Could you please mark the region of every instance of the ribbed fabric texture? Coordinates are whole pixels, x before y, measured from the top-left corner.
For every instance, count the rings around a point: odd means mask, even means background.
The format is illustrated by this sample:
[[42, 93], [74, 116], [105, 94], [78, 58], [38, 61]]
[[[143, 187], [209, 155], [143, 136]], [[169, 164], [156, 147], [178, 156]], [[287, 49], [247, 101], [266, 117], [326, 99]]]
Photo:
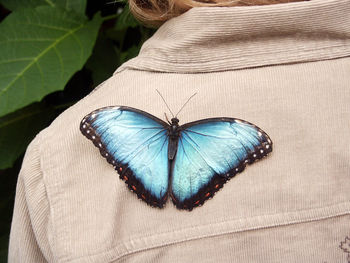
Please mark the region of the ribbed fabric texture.
[[126, 68], [130, 68], [166, 72], [209, 72], [295, 62], [323, 60], [350, 55], [349, 47], [350, 43], [350, 0], [312, 0], [305, 2], [293, 2], [284, 4], [261, 6], [237, 7], [203, 7], [193, 8], [183, 15], [168, 22], [157, 31], [154, 37], [145, 42], [138, 57], [129, 61], [119, 68], [117, 72]]
[[[164, 24], [155, 35], [144, 44], [139, 56], [121, 66], [115, 74], [82, 100], [64, 112], [32, 141], [27, 150], [19, 177], [10, 241], [9, 262], [232, 262], [239, 263], [346, 262], [349, 253], [340, 247], [350, 233], [350, 138], [349, 134], [350, 98], [350, 33], [349, 0], [315, 1], [244, 8], [196, 8]], [[79, 124], [84, 116], [97, 108], [113, 105], [124, 105], [141, 109], [162, 119], [167, 109], [155, 90], [160, 90], [172, 110], [176, 112], [193, 93], [198, 93], [178, 116], [181, 124], [199, 119], [222, 116], [239, 118], [254, 123], [268, 133], [274, 144], [274, 149], [270, 156], [247, 167], [245, 171], [229, 181], [213, 198], [191, 212], [177, 210], [169, 201], [163, 209], [156, 209], [148, 206], [131, 193], [112, 167], [101, 157], [97, 148], [80, 133]], [[268, 48], [263, 57], [263, 46]], [[299, 48], [305, 45], [304, 52]]]

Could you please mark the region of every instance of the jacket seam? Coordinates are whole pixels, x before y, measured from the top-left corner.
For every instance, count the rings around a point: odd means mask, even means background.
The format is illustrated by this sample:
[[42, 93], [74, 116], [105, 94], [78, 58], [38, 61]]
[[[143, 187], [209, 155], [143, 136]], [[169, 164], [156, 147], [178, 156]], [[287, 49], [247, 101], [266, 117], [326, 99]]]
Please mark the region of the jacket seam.
[[[39, 164], [40, 169], [40, 173], [42, 181], [45, 191], [45, 195], [47, 202], [49, 214], [50, 217], [51, 215], [51, 220], [52, 228], [54, 232], [52, 239], [52, 244], [50, 241], [49, 236], [47, 236], [48, 243], [48, 247], [50, 251], [52, 257], [55, 258], [52, 247], [53, 244], [56, 244], [56, 228], [54, 227], [54, 223], [52, 214], [52, 208], [48, 194], [47, 187], [45, 181], [44, 174], [44, 170], [42, 165], [43, 163], [41, 147], [42, 143], [42, 137], [45, 130], [46, 129], [44, 129], [37, 134], [35, 138], [35, 144], [32, 146], [35, 146], [37, 152], [37, 156]], [[38, 245], [42, 254], [45, 258], [47, 260], [49, 259], [45, 257], [49, 255], [47, 255], [43, 253], [42, 248], [39, 242], [38, 241]], [[48, 218], [48, 223], [49, 225], [50, 221]]]
[[[319, 48], [305, 49], [301, 50], [299, 46], [299, 48], [289, 49], [289, 53], [284, 50], [273, 52], [264, 52], [253, 54], [249, 54], [242, 56], [233, 56], [228, 58], [228, 60], [234, 59], [238, 59], [248, 57], [256, 57], [261, 55], [265, 55], [284, 54], [282, 53], [291, 54], [295, 50], [297, 54], [306, 52], [315, 51], [326, 49], [338, 48], [342, 47], [346, 47], [350, 48], [350, 44], [342, 44], [340, 45], [332, 45]], [[171, 64], [193, 64], [189, 61], [184, 60], [179, 63], [176, 61], [172, 61], [169, 59], [163, 59], [155, 58], [151, 53], [149, 57], [148, 55], [142, 56], [141, 54], [140, 58], [160, 60], [159, 61], [165, 62], [169, 62]], [[226, 61], [221, 59], [227, 56], [223, 56], [223, 57], [216, 58], [208, 60], [197, 62], [199, 63], [192, 63], [195, 64], [199, 64], [211, 62], [222, 61]]]
[[[290, 56], [288, 57], [287, 61], [283, 61], [279, 58], [276, 62], [273, 62], [273, 65], [281, 65], [291, 63], [299, 63], [313, 61], [319, 61], [344, 57], [350, 56], [350, 44], [343, 44], [341, 45], [335, 45], [319, 48], [306, 49], [301, 52], [297, 49], [289, 50], [290, 52], [283, 51], [277, 52], [265, 52], [257, 54], [245, 55], [241, 58], [252, 57], [259, 57], [269, 55], [280, 54], [278, 55], [286, 54], [290, 54], [295, 51], [294, 58], [298, 56], [298, 60], [292, 60]], [[145, 60], [156, 62], [164, 63], [171, 67], [186, 64], [186, 67], [198, 66], [212, 62], [229, 63], [240, 58], [239, 56], [226, 58], [227, 59], [214, 59], [203, 61], [196, 63], [192, 63], [188, 61], [172, 61], [165, 59], [158, 58], [153, 56], [145, 55], [140, 54], [140, 55], [131, 60], [128, 61], [122, 65], [116, 70], [114, 74], [118, 73], [128, 68], [145, 70], [146, 71], [154, 71], [159, 72], [158, 68], [153, 66], [150, 68], [144, 69], [145, 66], [139, 65]], [[342, 48], [349, 48], [349, 53], [337, 54], [330, 54], [331, 58], [322, 57], [317, 59], [309, 58], [304, 56], [300, 57], [297, 55], [302, 54], [309, 53], [315, 51], [337, 49]], [[261, 66], [271, 65], [270, 62], [262, 61], [258, 61], [257, 65], [248, 65], [236, 67], [233, 66], [230, 70], [234, 70], [243, 69]], [[161, 72], [175, 72], [188, 73], [199, 72], [196, 70], [190, 69], [183, 71], [177, 71], [173, 69], [166, 69]], [[212, 69], [210, 70], [205, 70], [204, 72], [226, 71], [228, 69]]]
[[[277, 227], [302, 223], [317, 221], [329, 218], [350, 214], [350, 201], [337, 204], [307, 209], [303, 209], [273, 214], [267, 214], [231, 220], [226, 220], [213, 224], [209, 224], [198, 226], [193, 226], [182, 229], [179, 229], [141, 237], [136, 239], [121, 242], [120, 244], [102, 252], [86, 255], [72, 259], [66, 259], [66, 262], [80, 262], [79, 260], [91, 257], [94, 257], [110, 253], [124, 247], [125, 252], [118, 255], [109, 262], [119, 260], [127, 255], [159, 247], [172, 245], [173, 244], [195, 240], [203, 238], [208, 238], [232, 233], [236, 233], [267, 228]], [[218, 234], [217, 233], [209, 234], [195, 235], [185, 238], [179, 238], [166, 242], [160, 245], [155, 244], [132, 250], [126, 248], [128, 244], [152, 238], [157, 238], [172, 233], [179, 233], [200, 227], [202, 228], [207, 227], [216, 228], [225, 223], [232, 223], [245, 220], [263, 218], [269, 216], [275, 217], [282, 216], [286, 216], [291, 213], [306, 212], [312, 212], [309, 214], [313, 214], [312, 211], [332, 209], [332, 208], [343, 205], [347, 207], [339, 210], [341, 211], [327, 212], [327, 215], [320, 215], [318, 216], [314, 215], [304, 218], [286, 220], [276, 223], [273, 222], [269, 223], [263, 223], [259, 225], [238, 228], [232, 227]]]
[[288, 222], [274, 225], [259, 226], [257, 227], [244, 230], [230, 230], [224, 233], [204, 236], [198, 236], [194, 238], [190, 238], [182, 240], [172, 242], [164, 245], [160, 245], [146, 248], [144, 248], [130, 252], [131, 253], [126, 253], [111, 261], [107, 262], [109, 263], [113, 263], [116, 261], [120, 262], [119, 261], [128, 256], [134, 254], [149, 250], [156, 249], [161, 247], [165, 247], [170, 246], [181, 243], [193, 241], [201, 239], [213, 238], [214, 237], [223, 236], [242, 232], [258, 230], [266, 229], [275, 228], [291, 225], [320, 221], [332, 218], [338, 217], [345, 216], [350, 214], [350, 210], [348, 212], [336, 214], [337, 215], [331, 215], [319, 218], [312, 219], [303, 221], [292, 222]]

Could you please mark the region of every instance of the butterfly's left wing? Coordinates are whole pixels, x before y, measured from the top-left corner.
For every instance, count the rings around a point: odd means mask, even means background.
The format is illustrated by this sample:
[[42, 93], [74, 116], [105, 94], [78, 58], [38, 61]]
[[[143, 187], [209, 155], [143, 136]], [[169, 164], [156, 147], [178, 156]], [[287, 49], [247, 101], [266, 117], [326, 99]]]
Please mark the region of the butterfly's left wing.
[[212, 118], [198, 121], [186, 124], [180, 127], [181, 130], [176, 157], [172, 169], [171, 196], [173, 201], [177, 208], [191, 210], [195, 207], [203, 204], [205, 201], [213, 196], [215, 192], [222, 188], [224, 183], [238, 173], [243, 171], [247, 163], [251, 164], [256, 160], [260, 159], [272, 151], [272, 142], [268, 135], [258, 127], [253, 124], [243, 120], [231, 118]]
[[169, 165], [168, 156], [168, 143], [167, 124], [161, 120], [152, 115], [137, 109], [123, 106], [110, 107], [100, 108], [85, 116], [80, 125], [81, 132], [98, 147], [102, 156], [113, 166], [131, 190], [136, 193], [138, 197], [152, 206], [163, 207], [167, 199], [168, 191]]

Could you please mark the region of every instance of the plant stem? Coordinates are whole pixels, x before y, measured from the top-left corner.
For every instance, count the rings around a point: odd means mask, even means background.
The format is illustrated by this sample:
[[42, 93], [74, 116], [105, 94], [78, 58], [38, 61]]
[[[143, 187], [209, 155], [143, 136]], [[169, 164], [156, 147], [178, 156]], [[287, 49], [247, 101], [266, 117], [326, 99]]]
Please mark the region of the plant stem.
[[104, 21], [112, 19], [117, 18], [119, 14], [112, 14], [114, 15], [110, 15], [108, 16], [102, 17], [103, 21]]

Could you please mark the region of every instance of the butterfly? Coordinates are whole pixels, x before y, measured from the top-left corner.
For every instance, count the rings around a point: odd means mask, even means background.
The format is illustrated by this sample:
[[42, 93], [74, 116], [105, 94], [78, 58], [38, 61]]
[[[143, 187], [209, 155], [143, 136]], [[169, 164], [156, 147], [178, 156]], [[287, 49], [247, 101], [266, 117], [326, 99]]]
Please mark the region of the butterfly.
[[207, 200], [213, 197], [216, 192], [221, 189], [228, 180], [244, 170], [246, 165], [254, 162], [268, 155], [272, 150], [272, 142], [268, 135], [256, 125], [240, 119], [224, 117], [220, 118], [210, 118], [179, 125], [179, 119], [175, 116], [170, 121], [166, 122], [144, 111], [126, 106], [110, 106], [97, 109], [84, 117], [80, 124], [80, 129], [83, 135], [90, 139], [99, 150], [102, 156], [111, 164], [128, 186], [130, 190], [137, 194], [137, 197], [152, 206], [162, 208], [170, 195], [171, 199], [177, 208], [191, 211], [194, 207], [201, 206]]

